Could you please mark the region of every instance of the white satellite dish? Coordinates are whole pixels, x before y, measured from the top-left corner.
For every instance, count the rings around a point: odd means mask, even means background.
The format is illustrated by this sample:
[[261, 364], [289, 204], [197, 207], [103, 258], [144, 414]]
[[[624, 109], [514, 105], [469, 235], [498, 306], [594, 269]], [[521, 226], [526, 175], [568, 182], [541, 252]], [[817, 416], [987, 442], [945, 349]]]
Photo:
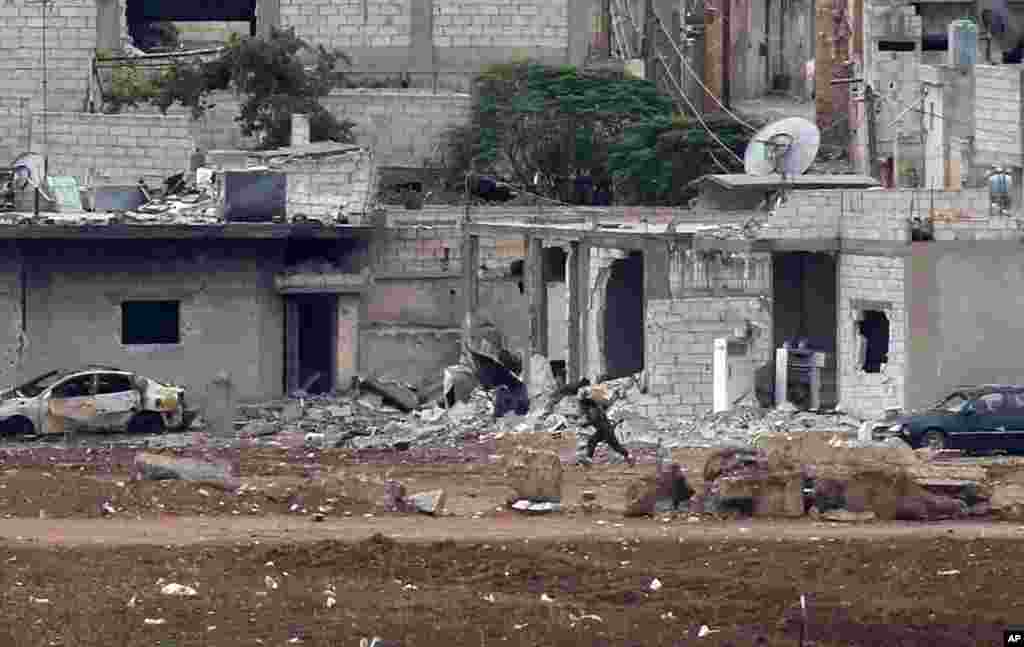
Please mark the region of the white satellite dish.
[[807, 171], [817, 156], [820, 142], [820, 132], [816, 125], [803, 118], [793, 117], [774, 122], [758, 131], [747, 145], [744, 157], [744, 166], [747, 174], [758, 176], [777, 174], [787, 177], [801, 175]]
[[44, 174], [44, 168], [45, 162], [43, 156], [39, 154], [28, 152], [17, 157], [12, 165], [14, 176], [14, 181], [16, 188], [23, 189], [29, 186], [36, 188], [40, 188], [45, 186]]

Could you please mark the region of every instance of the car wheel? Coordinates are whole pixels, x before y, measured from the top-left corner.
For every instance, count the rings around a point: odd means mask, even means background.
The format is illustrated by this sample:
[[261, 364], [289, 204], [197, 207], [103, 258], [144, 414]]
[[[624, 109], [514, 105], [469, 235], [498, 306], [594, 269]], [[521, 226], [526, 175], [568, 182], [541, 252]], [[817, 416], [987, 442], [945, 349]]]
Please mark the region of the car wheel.
[[946, 434], [939, 430], [933, 429], [928, 431], [923, 435], [921, 446], [927, 448], [934, 450], [943, 450], [948, 448], [948, 440]]
[[26, 436], [34, 434], [34, 426], [32, 422], [26, 418], [18, 416], [0, 423], [0, 435], [10, 436], [14, 437], [21, 436]]
[[165, 426], [161, 415], [154, 412], [141, 412], [134, 417], [129, 425], [128, 431], [132, 433], [147, 434], [159, 434], [165, 432]]

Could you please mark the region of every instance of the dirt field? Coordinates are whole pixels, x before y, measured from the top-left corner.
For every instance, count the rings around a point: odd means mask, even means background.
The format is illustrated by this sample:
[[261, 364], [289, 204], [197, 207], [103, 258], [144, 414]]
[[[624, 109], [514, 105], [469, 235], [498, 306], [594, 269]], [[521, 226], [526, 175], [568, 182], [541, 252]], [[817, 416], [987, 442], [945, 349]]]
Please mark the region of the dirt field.
[[[800, 633], [799, 597], [808, 599], [807, 645], [998, 646], [1005, 625], [1024, 622], [1020, 583], [1024, 574], [1024, 529], [1005, 523], [885, 524], [849, 525], [676, 517], [627, 521], [619, 512], [628, 479], [653, 469], [649, 455], [636, 468], [599, 462], [589, 471], [566, 468], [566, 514], [530, 517], [500, 509], [507, 493], [493, 457], [506, 449], [494, 442], [447, 453], [247, 450], [239, 466], [246, 488], [238, 495], [184, 482], [131, 482], [129, 451], [43, 449], [0, 454], [0, 603], [0, 646], [114, 646], [353, 645], [375, 636], [406, 646], [573, 645], [797, 645]], [[448, 491], [450, 516], [435, 518], [387, 513], [378, 506], [381, 480], [396, 477], [412, 491], [444, 486]], [[584, 488], [595, 491], [605, 511], [587, 515], [573, 508]], [[693, 475], [699, 475], [706, 450], [675, 453]], [[197, 595], [179, 598], [160, 593], [168, 582], [193, 587]], [[702, 624], [715, 631], [704, 638], [689, 637]], [[565, 451], [568, 440], [553, 439], [552, 448]]]

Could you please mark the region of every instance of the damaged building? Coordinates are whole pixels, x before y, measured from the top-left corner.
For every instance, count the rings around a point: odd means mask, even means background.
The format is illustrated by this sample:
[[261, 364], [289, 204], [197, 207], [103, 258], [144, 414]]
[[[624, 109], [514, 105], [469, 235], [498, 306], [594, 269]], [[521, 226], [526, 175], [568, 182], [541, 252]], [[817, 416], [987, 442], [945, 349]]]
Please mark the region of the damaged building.
[[[764, 405], [780, 405], [779, 396], [802, 406], [835, 407], [866, 416], [878, 415], [883, 409], [926, 406], [957, 385], [981, 382], [1022, 382], [1021, 359], [1010, 350], [1014, 318], [1004, 310], [1016, 303], [1013, 277], [1021, 254], [1015, 218], [990, 207], [987, 191], [970, 190], [930, 193], [877, 190], [874, 179], [858, 176], [801, 176], [782, 186], [778, 179], [713, 175], [703, 180], [702, 207], [681, 220], [613, 225], [584, 217], [572, 223], [543, 220], [509, 222], [476, 220], [469, 225], [471, 248], [484, 236], [523, 236], [527, 249], [525, 280], [531, 321], [529, 353], [544, 355], [553, 347], [545, 322], [565, 316], [548, 303], [542, 267], [550, 249], [565, 249], [568, 289], [568, 377], [638, 375], [646, 396], [636, 404], [652, 417], [706, 413], [715, 406], [716, 339], [729, 357], [723, 384], [734, 400], [754, 396]], [[920, 224], [911, 213], [931, 222], [933, 240], [915, 240], [912, 231]], [[772, 211], [756, 208], [770, 197], [781, 190], [784, 195]], [[475, 285], [478, 273], [466, 271], [466, 285]]]

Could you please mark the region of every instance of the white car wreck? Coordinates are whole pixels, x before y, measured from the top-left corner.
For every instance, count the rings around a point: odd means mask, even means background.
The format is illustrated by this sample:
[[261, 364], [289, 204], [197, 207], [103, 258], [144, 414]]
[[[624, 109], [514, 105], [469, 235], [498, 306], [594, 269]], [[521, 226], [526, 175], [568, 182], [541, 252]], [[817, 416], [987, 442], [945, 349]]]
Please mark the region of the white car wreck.
[[198, 412], [187, 407], [184, 387], [170, 385], [130, 372], [111, 367], [89, 366], [81, 369], [51, 371], [17, 387], [0, 391], [0, 433], [11, 435], [51, 434], [81, 431], [124, 431], [144, 433], [158, 433], [168, 430], [182, 430], [191, 425]]

